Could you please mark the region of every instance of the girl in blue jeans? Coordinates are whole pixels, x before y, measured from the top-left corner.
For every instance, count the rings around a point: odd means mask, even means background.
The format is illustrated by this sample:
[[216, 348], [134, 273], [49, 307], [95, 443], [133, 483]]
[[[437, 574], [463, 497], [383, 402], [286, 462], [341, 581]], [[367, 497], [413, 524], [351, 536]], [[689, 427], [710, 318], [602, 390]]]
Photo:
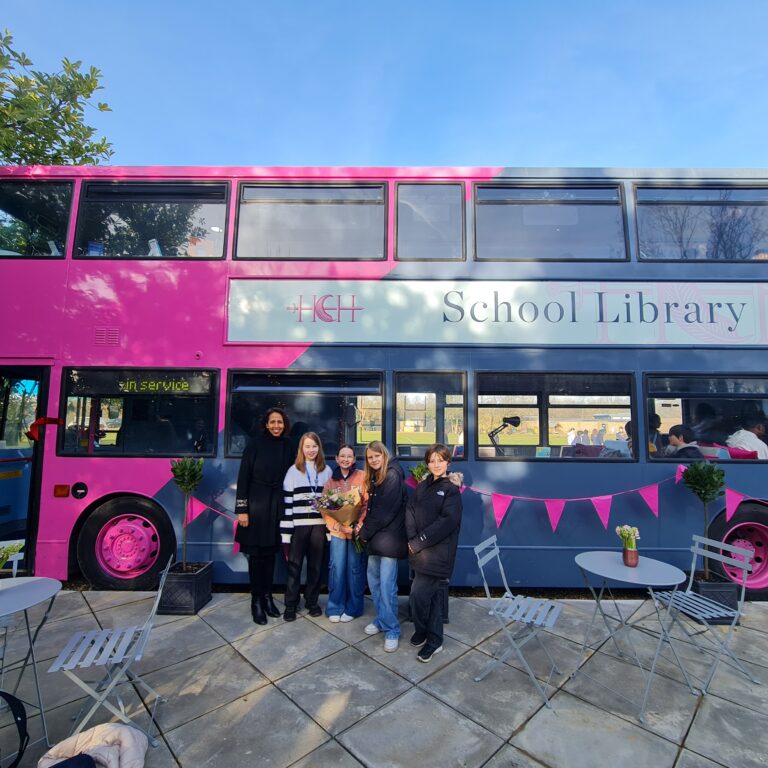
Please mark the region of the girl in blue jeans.
[[407, 543], [405, 527], [405, 512], [406, 496], [403, 473], [398, 463], [390, 459], [389, 450], [379, 441], [372, 441], [365, 449], [365, 489], [367, 496], [367, 510], [365, 520], [357, 536], [368, 544], [368, 559], [367, 576], [376, 612], [374, 620], [365, 628], [365, 633], [372, 635], [383, 631], [385, 636], [384, 651], [395, 652], [399, 646], [400, 628], [398, 617], [397, 588], [398, 560], [407, 555]]
[[[365, 553], [357, 551], [353, 537], [353, 527], [342, 525], [332, 516], [324, 511], [323, 516], [330, 536], [329, 593], [326, 614], [331, 622], [348, 622], [362, 615], [364, 611], [365, 569]], [[336, 491], [346, 495], [351, 494], [361, 501], [361, 509], [356, 524], [361, 526], [365, 516], [365, 506], [362, 502], [363, 498], [364, 472], [355, 466], [355, 455], [353, 447], [345, 443], [339, 448], [336, 458], [337, 467], [330, 478], [325, 484], [323, 491]]]

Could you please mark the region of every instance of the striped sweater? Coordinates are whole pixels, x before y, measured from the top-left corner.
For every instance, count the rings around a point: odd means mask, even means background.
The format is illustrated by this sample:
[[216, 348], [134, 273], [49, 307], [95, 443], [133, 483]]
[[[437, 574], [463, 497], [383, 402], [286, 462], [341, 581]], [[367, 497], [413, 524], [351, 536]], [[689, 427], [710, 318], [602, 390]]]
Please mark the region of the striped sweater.
[[316, 497], [320, 496], [324, 485], [331, 476], [332, 470], [328, 467], [318, 473], [313, 462], [306, 461], [306, 472], [300, 472], [295, 465], [290, 467], [286, 474], [283, 485], [285, 502], [283, 515], [280, 524], [281, 541], [285, 544], [290, 544], [294, 527], [313, 525], [325, 525], [322, 515], [312, 507], [312, 500]]

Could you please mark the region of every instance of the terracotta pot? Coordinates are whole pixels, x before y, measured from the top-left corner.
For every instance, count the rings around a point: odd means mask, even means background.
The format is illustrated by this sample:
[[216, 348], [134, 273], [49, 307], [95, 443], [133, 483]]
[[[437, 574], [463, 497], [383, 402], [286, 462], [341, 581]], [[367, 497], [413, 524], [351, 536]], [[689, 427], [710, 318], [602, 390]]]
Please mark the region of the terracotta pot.
[[637, 567], [639, 559], [639, 554], [637, 549], [631, 549], [623, 548], [623, 564], [628, 567]]

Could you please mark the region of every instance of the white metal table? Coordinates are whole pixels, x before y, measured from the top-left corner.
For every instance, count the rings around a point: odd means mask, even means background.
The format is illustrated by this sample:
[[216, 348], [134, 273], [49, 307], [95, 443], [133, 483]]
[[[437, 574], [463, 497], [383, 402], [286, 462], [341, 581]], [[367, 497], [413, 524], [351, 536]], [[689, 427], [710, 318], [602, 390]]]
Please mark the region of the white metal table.
[[[623, 564], [622, 553], [614, 551], [592, 551], [581, 553], [574, 558], [595, 601], [595, 609], [589, 626], [586, 632], [578, 665], [572, 677], [578, 674], [587, 677], [631, 704], [637, 703], [584, 671], [581, 665], [588, 648], [590, 636], [596, 619], [599, 614], [619, 655], [623, 658], [628, 657], [618, 644], [618, 635], [625, 633], [631, 649], [631, 658], [640, 669], [645, 679], [645, 686], [638, 712], [638, 719], [643, 722], [649, 693], [659, 656], [665, 643], [669, 646], [676, 664], [680, 669], [691, 693], [697, 694], [678, 655], [669, 632], [671, 621], [668, 608], [662, 609], [654, 596], [654, 588], [673, 586], [673, 593], [686, 576], [679, 568], [645, 556], [641, 556], [637, 567], [628, 567]], [[609, 585], [610, 580], [646, 589], [652, 602], [660, 629], [660, 633], [650, 668], [645, 669], [631, 641], [631, 630], [642, 631], [625, 619]], [[606, 614], [601, 605], [606, 592], [612, 602], [617, 615]], [[596, 591], [589, 578], [589, 574], [601, 577], [600, 590]]]
[[[20, 663], [5, 664], [3, 659], [3, 673], [18, 671], [18, 678], [11, 692], [15, 695], [18, 689], [25, 670], [31, 658], [37, 699], [37, 703], [23, 702], [28, 706], [36, 707], [40, 712], [45, 742], [50, 746], [44, 709], [38, 676], [34, 646], [39, 633], [48, 618], [55, 599], [62, 586], [58, 580], [45, 577], [19, 577], [0, 580], [0, 619], [23, 611], [28, 641], [28, 649], [24, 660]], [[48, 605], [39, 623], [33, 632], [30, 623], [28, 610], [47, 601]]]

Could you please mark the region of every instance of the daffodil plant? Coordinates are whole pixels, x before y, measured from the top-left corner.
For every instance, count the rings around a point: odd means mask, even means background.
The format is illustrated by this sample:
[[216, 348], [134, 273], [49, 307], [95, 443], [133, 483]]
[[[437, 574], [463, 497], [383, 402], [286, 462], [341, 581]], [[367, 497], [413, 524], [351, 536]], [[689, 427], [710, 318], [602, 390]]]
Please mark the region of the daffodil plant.
[[617, 526], [615, 530], [617, 535], [619, 536], [625, 549], [632, 550], [637, 549], [637, 541], [640, 537], [638, 528], [624, 524], [626, 525]]

